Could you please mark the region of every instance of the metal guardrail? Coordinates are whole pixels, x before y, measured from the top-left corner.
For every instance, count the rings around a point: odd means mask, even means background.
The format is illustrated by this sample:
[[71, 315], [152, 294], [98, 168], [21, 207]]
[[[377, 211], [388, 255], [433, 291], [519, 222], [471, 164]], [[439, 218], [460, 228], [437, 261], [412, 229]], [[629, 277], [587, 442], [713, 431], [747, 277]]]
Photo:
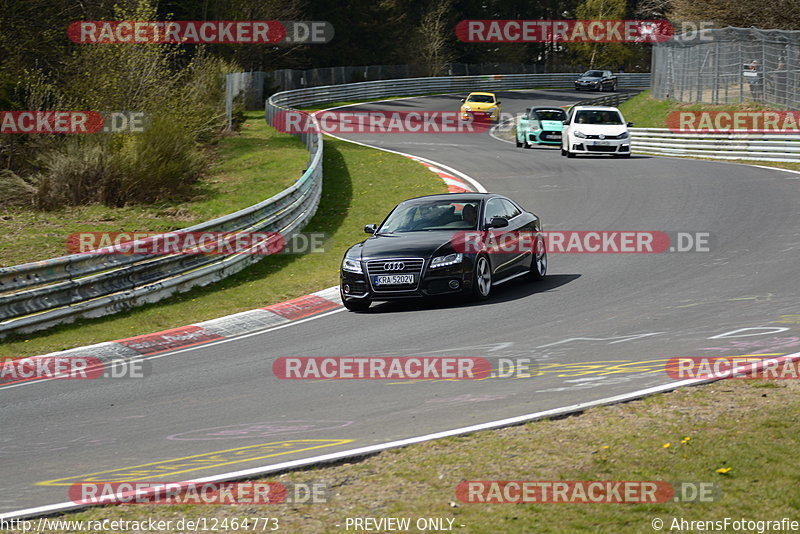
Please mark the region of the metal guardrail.
[[742, 159], [758, 161], [789, 162], [800, 162], [800, 136], [741, 132], [723, 133], [681, 133], [662, 128], [631, 128], [631, 149], [636, 152], [662, 155], [705, 158], [727, 160]]
[[[175, 293], [223, 279], [262, 259], [264, 255], [251, 253], [260, 245], [254, 242], [251, 247], [232, 254], [211, 256], [199, 254], [139, 255], [85, 253], [66, 256], [0, 269], [0, 338], [14, 332], [23, 333], [38, 330], [84, 317], [95, 317], [111, 314], [141, 304], [158, 301]], [[320, 132], [308, 132], [297, 135], [309, 149], [308, 168], [294, 184], [280, 193], [259, 203], [225, 216], [174, 232], [216, 232], [227, 233], [250, 232], [277, 232], [287, 239], [301, 230], [316, 212], [322, 189], [322, 141]], [[273, 115], [269, 103], [265, 116], [269, 122]]]
[[610, 94], [606, 96], [589, 99], [581, 101], [573, 105], [598, 105], [617, 106], [640, 93], [641, 91], [636, 92], [626, 93], [620, 93]]
[[[580, 75], [575, 73], [554, 73], [550, 74], [526, 74], [416, 78], [363, 82], [340, 85], [333, 85], [288, 91], [274, 95], [272, 100], [279, 95], [284, 95], [275, 100], [276, 104], [296, 106], [311, 106], [319, 103], [373, 99], [397, 96], [407, 96], [437, 93], [448, 93], [479, 90], [488, 91], [534, 88], [573, 88], [573, 82]], [[650, 87], [650, 73], [623, 73], [618, 75], [620, 88], [635, 88]]]
[[[225, 256], [186, 255], [178, 254], [155, 256], [108, 254], [77, 254], [0, 269], [0, 338], [14, 332], [30, 332], [85, 317], [96, 317], [115, 313], [137, 305], [157, 301], [176, 293], [220, 280], [259, 260], [264, 256], [243, 252]], [[538, 87], [571, 87], [578, 74], [572, 73], [460, 76], [387, 80], [318, 87], [277, 93], [265, 103], [265, 119], [272, 125], [278, 111], [299, 107], [346, 100], [365, 100], [385, 97], [480, 90], [502, 90]], [[298, 134], [310, 151], [308, 169], [293, 186], [267, 200], [234, 213], [177, 232], [277, 232], [287, 237], [302, 228], [316, 212], [322, 188], [322, 138], [319, 132]], [[649, 73], [619, 74], [619, 87], [648, 87], [650, 82]]]

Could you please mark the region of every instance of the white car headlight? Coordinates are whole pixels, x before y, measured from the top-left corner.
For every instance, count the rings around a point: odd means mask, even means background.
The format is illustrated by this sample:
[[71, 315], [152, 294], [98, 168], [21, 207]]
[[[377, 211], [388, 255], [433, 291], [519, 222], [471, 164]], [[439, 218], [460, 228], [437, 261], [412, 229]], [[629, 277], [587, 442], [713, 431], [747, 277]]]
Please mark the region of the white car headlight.
[[626, 139], [629, 137], [629, 133], [628, 132], [624, 132], [616, 137], [619, 139]]
[[432, 268], [438, 268], [457, 264], [462, 262], [463, 258], [463, 254], [461, 253], [448, 254], [450, 255], [436, 257], [432, 259], [430, 266]]
[[345, 271], [354, 273], [359, 274], [363, 274], [362, 266], [360, 261], [352, 258], [345, 257], [342, 264], [342, 269]]
[[463, 106], [463, 110], [467, 112], [471, 111], [471, 108], [468, 106]]
[[583, 133], [579, 131], [572, 132], [575, 137], [581, 138], [585, 138], [587, 137], [586, 134]]

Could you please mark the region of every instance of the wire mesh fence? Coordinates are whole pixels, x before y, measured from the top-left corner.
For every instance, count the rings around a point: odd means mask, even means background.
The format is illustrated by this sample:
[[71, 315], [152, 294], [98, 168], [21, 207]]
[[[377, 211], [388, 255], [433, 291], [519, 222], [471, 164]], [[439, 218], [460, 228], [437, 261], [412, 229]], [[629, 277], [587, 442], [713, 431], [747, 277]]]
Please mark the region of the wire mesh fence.
[[768, 30], [728, 27], [728, 28], [698, 32], [691, 38], [678, 38], [656, 45], [653, 49], [651, 70], [652, 74], [652, 96], [660, 99], [669, 98], [677, 101], [716, 104], [740, 103], [750, 101], [780, 109], [800, 110], [800, 31]]

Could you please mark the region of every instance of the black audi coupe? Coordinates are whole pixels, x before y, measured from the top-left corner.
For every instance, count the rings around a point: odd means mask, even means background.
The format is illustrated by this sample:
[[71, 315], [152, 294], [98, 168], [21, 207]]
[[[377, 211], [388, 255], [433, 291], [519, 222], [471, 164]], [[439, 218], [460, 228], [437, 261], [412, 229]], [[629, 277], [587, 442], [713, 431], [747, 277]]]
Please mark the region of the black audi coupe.
[[489, 299], [492, 287], [515, 278], [525, 276], [535, 280], [546, 276], [547, 258], [540, 219], [507, 197], [489, 193], [451, 193], [414, 198], [400, 203], [389, 214], [380, 226], [370, 224], [364, 227], [370, 237], [346, 250], [340, 269], [340, 292], [345, 307], [353, 311], [364, 311], [375, 301], [462, 294], [477, 300]]

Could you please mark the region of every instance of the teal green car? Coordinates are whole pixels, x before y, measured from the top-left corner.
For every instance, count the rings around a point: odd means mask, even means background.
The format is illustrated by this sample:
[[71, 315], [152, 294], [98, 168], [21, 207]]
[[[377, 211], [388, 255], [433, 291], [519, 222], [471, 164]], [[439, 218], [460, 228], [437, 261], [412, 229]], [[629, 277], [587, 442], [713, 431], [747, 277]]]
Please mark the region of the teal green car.
[[516, 131], [516, 147], [531, 148], [533, 144], [545, 144], [560, 145], [563, 126], [563, 121], [567, 119], [567, 114], [563, 109], [556, 107], [535, 107], [527, 109], [517, 122]]

